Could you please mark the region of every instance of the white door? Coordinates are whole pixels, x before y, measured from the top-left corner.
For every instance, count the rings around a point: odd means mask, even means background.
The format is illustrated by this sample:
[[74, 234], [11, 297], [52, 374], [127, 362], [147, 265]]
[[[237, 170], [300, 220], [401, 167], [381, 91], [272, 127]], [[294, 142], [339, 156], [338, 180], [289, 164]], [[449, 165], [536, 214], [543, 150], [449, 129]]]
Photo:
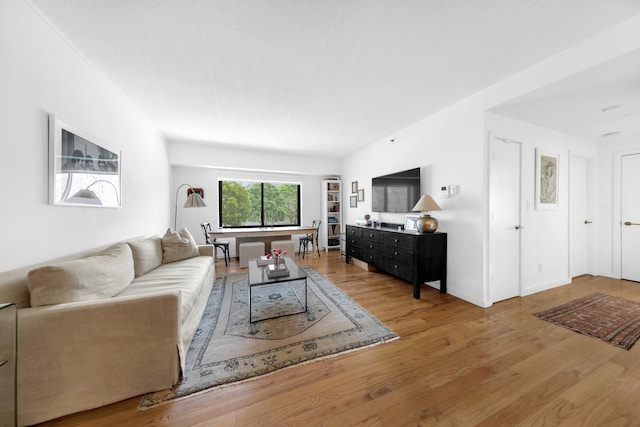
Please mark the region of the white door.
[[571, 157], [570, 174], [570, 270], [571, 278], [585, 274], [592, 274], [593, 229], [592, 218], [592, 210], [590, 204], [589, 189], [591, 185], [588, 159], [579, 157]]
[[621, 182], [621, 217], [622, 221], [621, 228], [621, 278], [636, 281], [640, 282], [640, 166], [640, 154], [622, 155]]
[[521, 180], [521, 144], [517, 142], [499, 138], [492, 136], [490, 144], [490, 234], [489, 238], [490, 276], [490, 300], [495, 302], [514, 297], [520, 295], [520, 256]]

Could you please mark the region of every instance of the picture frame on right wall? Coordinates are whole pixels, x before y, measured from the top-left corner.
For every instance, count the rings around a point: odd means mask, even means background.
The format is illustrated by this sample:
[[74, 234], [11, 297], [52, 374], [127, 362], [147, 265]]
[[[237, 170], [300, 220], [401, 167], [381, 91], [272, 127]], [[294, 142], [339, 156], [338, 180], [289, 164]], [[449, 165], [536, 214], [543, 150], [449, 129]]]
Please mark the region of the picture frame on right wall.
[[352, 208], [357, 207], [357, 195], [352, 195], [354, 196], [350, 196], [350, 207]]
[[558, 208], [559, 178], [558, 171], [559, 161], [559, 157], [557, 153], [550, 153], [536, 148], [536, 164], [535, 169], [536, 173], [535, 198], [535, 206], [536, 210], [554, 210]]

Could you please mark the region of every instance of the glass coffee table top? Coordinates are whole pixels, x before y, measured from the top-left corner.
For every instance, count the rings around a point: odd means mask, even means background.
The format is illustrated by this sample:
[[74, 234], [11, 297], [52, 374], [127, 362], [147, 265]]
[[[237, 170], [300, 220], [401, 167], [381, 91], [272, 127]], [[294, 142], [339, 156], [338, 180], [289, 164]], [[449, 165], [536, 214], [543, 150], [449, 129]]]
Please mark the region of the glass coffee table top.
[[[290, 315], [302, 313], [307, 311], [307, 275], [293, 260], [286, 256], [282, 256], [280, 261], [289, 271], [288, 275], [276, 277], [269, 277], [268, 272], [270, 266], [257, 266], [257, 259], [252, 259], [248, 260], [249, 298], [249, 319], [250, 323]], [[262, 286], [277, 285], [283, 286], [287, 286], [297, 299], [296, 306], [294, 310], [284, 312], [280, 311], [276, 311], [271, 314], [264, 315], [254, 318], [253, 307], [254, 303], [253, 292], [254, 288]], [[255, 310], [260, 311], [259, 305]]]
[[282, 256], [280, 263], [284, 261], [285, 265], [289, 271], [289, 275], [285, 276], [272, 278], [268, 276], [268, 270], [266, 266], [257, 266], [257, 259], [252, 259], [248, 260], [249, 276], [249, 284], [250, 286], [282, 282], [305, 279], [308, 278], [306, 274], [292, 259], [287, 256]]

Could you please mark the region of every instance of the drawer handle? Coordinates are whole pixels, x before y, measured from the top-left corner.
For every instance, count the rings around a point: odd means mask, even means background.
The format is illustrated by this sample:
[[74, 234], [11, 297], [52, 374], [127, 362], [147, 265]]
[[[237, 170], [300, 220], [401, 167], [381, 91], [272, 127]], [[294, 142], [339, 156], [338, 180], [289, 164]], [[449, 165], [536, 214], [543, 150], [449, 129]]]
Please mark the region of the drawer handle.
[[373, 247], [373, 245], [369, 245], [369, 248], [372, 249]]
[[395, 238], [397, 239], [394, 239], [394, 242], [397, 243], [399, 242], [399, 239]]
[[397, 256], [398, 254], [398, 252], [394, 252], [394, 255]]

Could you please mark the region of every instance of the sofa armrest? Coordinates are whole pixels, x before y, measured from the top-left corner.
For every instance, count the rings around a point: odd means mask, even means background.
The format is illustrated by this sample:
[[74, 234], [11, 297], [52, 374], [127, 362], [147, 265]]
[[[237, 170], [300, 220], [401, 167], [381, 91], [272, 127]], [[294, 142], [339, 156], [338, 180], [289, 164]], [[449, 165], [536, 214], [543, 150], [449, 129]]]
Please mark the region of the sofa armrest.
[[212, 245], [198, 245], [199, 253], [202, 256], [209, 256], [213, 257], [214, 255], [214, 246]]
[[67, 414], [101, 406], [148, 392], [169, 388], [177, 381], [179, 363], [177, 349], [180, 332], [180, 292], [174, 291], [145, 296], [119, 297], [96, 301], [72, 303], [23, 309], [19, 310], [18, 329], [18, 412], [20, 425], [30, 425]]

